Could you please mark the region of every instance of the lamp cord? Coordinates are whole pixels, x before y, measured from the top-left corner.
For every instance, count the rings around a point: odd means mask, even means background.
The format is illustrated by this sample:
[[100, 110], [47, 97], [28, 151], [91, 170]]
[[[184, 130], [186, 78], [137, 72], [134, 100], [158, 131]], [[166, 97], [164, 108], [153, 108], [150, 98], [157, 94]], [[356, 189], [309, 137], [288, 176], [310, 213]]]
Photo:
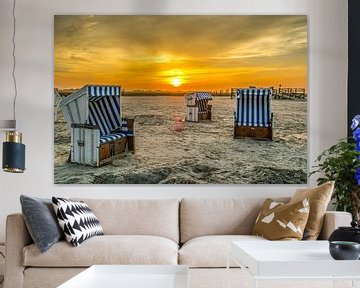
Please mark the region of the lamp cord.
[[[13, 0], [13, 7], [12, 11], [13, 21], [13, 31], [12, 40], [13, 48], [12, 52], [13, 62], [12, 76], [14, 85], [14, 89], [15, 93], [13, 103], [13, 116], [14, 122], [16, 119], [16, 110], [17, 90], [17, 84], [15, 75], [16, 63], [16, 58], [15, 53], [16, 45], [15, 41], [16, 31], [16, 17], [15, 12], [16, 4], [16, 0]], [[15, 129], [16, 131], [16, 126]]]

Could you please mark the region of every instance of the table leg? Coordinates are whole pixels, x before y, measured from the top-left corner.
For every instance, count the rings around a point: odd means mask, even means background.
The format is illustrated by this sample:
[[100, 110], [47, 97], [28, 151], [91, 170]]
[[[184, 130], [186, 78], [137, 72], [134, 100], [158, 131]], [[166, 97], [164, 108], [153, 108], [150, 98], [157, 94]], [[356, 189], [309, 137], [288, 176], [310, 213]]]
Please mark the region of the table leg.
[[230, 252], [228, 251], [226, 259], [226, 263], [227, 277], [226, 276], [227, 280], [226, 287], [229, 288], [230, 288], [230, 266], [229, 262], [230, 264], [230, 258], [229, 260], [230, 255]]
[[253, 288], [258, 288], [258, 279], [254, 278], [253, 279]]
[[352, 286], [350, 287], [355, 288], [360, 288], [360, 279], [352, 279], [351, 282]]
[[[348, 284], [349, 281], [347, 281], [343, 279], [342, 280], [338, 279], [334, 279], [332, 282], [333, 284], [333, 288], [336, 288], [349, 287]], [[352, 282], [352, 286], [350, 287], [354, 287], [353, 284], [353, 280]]]

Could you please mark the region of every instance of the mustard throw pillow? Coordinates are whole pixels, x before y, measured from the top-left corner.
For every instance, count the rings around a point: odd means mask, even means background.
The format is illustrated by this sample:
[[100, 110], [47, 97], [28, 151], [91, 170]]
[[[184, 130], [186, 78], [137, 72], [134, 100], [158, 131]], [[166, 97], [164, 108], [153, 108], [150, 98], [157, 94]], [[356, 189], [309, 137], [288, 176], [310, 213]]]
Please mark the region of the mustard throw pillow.
[[309, 215], [309, 203], [307, 199], [305, 199], [299, 202], [286, 204], [274, 201], [268, 197], [265, 201], [260, 211], [252, 232], [253, 235], [262, 236], [270, 240], [301, 240], [303, 236], [304, 231]]
[[289, 203], [294, 203], [308, 198], [310, 206], [310, 211], [308, 221], [305, 230], [304, 240], [316, 240], [318, 237], [321, 231], [323, 223], [323, 219], [328, 205], [331, 199], [332, 194], [334, 187], [334, 183], [335, 182], [331, 181], [314, 188], [304, 189], [298, 189], [294, 195], [291, 199]]

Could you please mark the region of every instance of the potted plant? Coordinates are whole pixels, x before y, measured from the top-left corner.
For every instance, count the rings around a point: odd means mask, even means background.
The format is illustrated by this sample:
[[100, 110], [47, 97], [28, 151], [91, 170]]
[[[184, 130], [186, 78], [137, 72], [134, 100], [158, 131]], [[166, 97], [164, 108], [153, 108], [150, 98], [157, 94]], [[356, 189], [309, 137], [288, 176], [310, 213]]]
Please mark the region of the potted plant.
[[313, 166], [314, 170], [309, 174], [309, 176], [319, 172], [321, 176], [316, 180], [319, 185], [329, 181], [335, 181], [334, 192], [332, 196], [333, 202], [337, 211], [347, 211], [353, 214], [353, 219], [359, 223], [360, 217], [360, 136], [360, 115], [356, 115], [352, 122], [351, 128], [353, 131], [353, 136], [355, 143], [349, 139], [343, 139], [338, 143], [325, 150], [317, 157], [316, 161], [317, 165]]

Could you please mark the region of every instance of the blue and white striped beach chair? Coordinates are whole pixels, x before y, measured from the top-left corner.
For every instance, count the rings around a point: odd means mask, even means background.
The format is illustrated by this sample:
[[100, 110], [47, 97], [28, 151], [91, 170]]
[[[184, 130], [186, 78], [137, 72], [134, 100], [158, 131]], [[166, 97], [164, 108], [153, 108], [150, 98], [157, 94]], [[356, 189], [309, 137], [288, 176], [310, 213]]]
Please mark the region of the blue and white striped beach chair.
[[120, 102], [121, 94], [121, 86], [99, 85], [86, 85], [79, 90], [71, 94], [62, 100], [61, 105], [65, 118], [71, 129], [71, 162], [96, 166], [100, 166], [112, 161], [127, 150], [134, 151], [134, 123], [133, 119], [121, 119], [121, 106]]
[[255, 89], [257, 88], [241, 89], [236, 88], [232, 90], [232, 95], [235, 94], [236, 106], [234, 121], [234, 138], [242, 138], [247, 137], [251, 138], [272, 140], [273, 136], [273, 114], [271, 111], [271, 101], [272, 89]]
[[185, 95], [186, 105], [186, 121], [197, 122], [203, 120], [211, 120], [212, 115], [211, 111], [212, 105], [207, 104], [212, 99], [212, 95], [208, 92], [192, 92]]

